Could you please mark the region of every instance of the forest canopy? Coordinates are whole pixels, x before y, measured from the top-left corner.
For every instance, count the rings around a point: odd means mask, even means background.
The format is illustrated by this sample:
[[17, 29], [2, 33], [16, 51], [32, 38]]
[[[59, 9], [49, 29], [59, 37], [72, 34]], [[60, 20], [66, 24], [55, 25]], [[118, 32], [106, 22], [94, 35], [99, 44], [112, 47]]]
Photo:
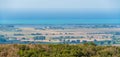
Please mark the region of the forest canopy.
[[72, 45], [64, 44], [1, 44], [0, 47], [0, 57], [120, 57], [120, 47], [114, 46], [96, 46], [95, 44], [91, 43], [87, 44], [89, 43], [87, 43], [83, 44]]

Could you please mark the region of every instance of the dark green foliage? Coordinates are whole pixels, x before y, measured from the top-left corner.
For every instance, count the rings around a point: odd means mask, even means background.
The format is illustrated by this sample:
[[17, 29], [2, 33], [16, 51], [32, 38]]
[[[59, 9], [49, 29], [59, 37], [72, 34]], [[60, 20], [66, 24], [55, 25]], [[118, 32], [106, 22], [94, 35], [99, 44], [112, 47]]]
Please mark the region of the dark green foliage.
[[18, 44], [20, 45], [16, 44], [12, 45], [0, 45], [0, 57], [120, 57], [120, 47], [112, 46], [97, 46], [93, 43], [87, 43], [83, 44], [71, 45], [63, 44], [54, 45], [56, 44], [51, 45], [53, 44], [48, 45], [50, 44], [46, 45], [36, 44], [22, 45]]

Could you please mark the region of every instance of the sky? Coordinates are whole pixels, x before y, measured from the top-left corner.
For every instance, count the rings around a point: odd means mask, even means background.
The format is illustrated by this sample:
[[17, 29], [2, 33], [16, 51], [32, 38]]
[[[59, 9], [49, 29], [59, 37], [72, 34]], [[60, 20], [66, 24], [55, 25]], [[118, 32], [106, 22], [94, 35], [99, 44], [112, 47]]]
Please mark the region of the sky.
[[0, 0], [0, 24], [103, 24], [105, 23], [109, 24], [107, 23], [113, 24], [120, 23], [120, 0]]

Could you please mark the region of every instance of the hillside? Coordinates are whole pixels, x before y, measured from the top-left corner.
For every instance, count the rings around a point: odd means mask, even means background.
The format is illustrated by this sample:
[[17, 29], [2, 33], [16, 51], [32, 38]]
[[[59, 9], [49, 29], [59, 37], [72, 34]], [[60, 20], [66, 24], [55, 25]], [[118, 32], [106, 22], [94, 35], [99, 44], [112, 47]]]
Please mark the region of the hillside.
[[52, 44], [45, 44], [47, 45], [39, 44], [29, 44], [25, 45], [21, 44], [1, 44], [0, 47], [0, 57], [120, 57], [120, 47], [112, 46], [97, 46], [93, 44], [81, 44], [75, 45], [59, 44], [58, 45]]

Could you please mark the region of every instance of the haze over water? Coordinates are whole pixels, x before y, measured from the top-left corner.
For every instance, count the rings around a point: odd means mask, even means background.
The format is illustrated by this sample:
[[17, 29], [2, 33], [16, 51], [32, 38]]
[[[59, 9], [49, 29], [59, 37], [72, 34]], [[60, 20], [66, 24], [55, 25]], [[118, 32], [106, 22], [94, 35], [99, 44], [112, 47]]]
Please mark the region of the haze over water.
[[25, 1], [19, 0], [0, 0], [0, 24], [119, 24], [120, 22], [120, 1], [118, 0], [73, 0], [75, 1], [71, 0], [58, 0], [60, 1], [52, 0], [23, 0]]

